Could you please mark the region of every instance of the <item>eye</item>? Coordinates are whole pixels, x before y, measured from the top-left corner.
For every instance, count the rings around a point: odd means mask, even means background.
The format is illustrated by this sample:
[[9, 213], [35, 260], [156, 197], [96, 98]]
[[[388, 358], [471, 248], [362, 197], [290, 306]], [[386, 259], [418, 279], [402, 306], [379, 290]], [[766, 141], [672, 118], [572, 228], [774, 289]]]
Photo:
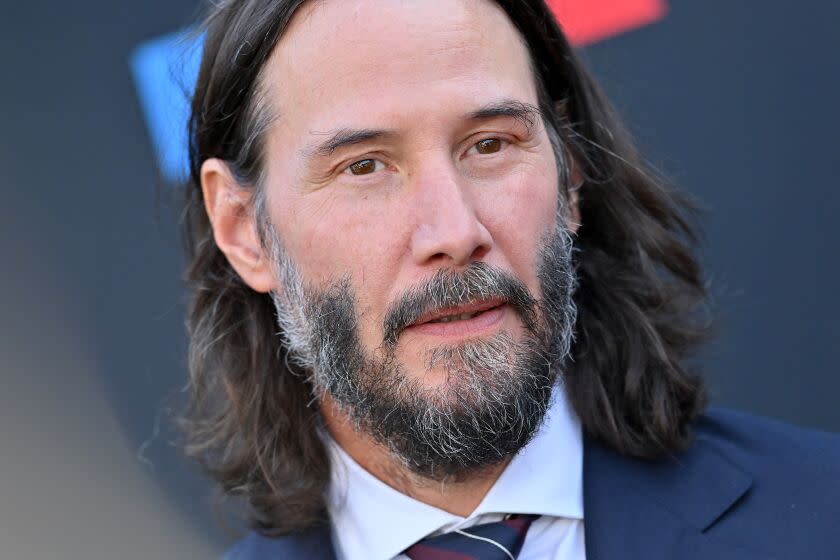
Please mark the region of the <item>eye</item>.
[[364, 159], [353, 163], [343, 170], [352, 175], [358, 176], [371, 174], [383, 168], [385, 166], [380, 161], [373, 159]]
[[498, 138], [487, 138], [476, 143], [473, 147], [478, 154], [485, 155], [493, 154], [499, 152], [504, 146], [504, 141]]

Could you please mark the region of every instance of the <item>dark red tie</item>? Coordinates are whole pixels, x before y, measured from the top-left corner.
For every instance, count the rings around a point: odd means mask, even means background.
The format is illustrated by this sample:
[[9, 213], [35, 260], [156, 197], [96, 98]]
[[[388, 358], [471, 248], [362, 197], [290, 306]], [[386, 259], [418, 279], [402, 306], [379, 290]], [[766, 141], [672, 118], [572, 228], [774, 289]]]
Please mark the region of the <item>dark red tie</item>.
[[424, 539], [406, 549], [405, 554], [413, 560], [516, 560], [531, 524], [539, 515], [512, 515], [501, 521], [477, 525], [467, 528]]

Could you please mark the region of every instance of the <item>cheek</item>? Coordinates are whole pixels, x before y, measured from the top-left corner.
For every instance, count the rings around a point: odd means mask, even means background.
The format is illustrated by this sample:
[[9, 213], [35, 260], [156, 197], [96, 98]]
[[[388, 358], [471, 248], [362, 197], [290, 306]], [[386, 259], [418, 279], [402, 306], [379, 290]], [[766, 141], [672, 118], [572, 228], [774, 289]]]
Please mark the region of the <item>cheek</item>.
[[519, 275], [529, 284], [536, 280], [536, 268], [538, 247], [555, 226], [558, 201], [558, 191], [556, 169], [552, 166], [542, 165], [527, 168], [510, 179], [504, 188], [498, 190], [484, 211], [484, 221], [504, 257]]
[[396, 263], [400, 262], [400, 247], [404, 245], [397, 228], [400, 220], [393, 211], [387, 212], [385, 207], [376, 200], [325, 192], [311, 193], [295, 201], [287, 200], [286, 212], [277, 212], [285, 217], [285, 225], [280, 228], [283, 239], [287, 240], [287, 249], [306, 280], [319, 287], [325, 287], [343, 277], [350, 276], [358, 303], [358, 312], [364, 317], [373, 310], [374, 303], [381, 300], [391, 280], [396, 274]]

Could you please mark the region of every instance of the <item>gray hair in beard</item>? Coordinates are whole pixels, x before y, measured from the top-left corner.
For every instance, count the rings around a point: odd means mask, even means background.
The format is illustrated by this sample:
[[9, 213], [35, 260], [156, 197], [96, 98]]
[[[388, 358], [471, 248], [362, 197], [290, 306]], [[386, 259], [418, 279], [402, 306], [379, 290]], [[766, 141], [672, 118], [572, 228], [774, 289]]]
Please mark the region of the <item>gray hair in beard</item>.
[[[355, 425], [386, 447], [413, 473], [430, 480], [455, 480], [499, 463], [528, 444], [544, 419], [559, 372], [571, 346], [576, 315], [573, 295], [576, 283], [572, 259], [572, 241], [559, 212], [555, 229], [541, 244], [538, 271], [542, 297], [538, 301], [518, 278], [484, 262], [473, 262], [462, 270], [441, 269], [430, 280], [407, 291], [389, 307], [382, 325], [383, 345], [369, 353], [359, 340], [357, 306], [350, 277], [339, 278], [324, 289], [306, 286], [293, 262], [285, 254], [273, 226], [264, 231], [282, 290], [272, 294], [280, 330], [291, 360], [305, 371], [317, 397], [328, 393]], [[424, 357], [428, 368], [442, 367], [448, 376], [446, 382], [434, 387], [425, 386], [419, 376], [408, 373], [394, 355], [401, 331], [429, 310], [500, 297], [519, 315], [526, 333], [519, 341], [504, 332], [487, 339], [431, 348]]]

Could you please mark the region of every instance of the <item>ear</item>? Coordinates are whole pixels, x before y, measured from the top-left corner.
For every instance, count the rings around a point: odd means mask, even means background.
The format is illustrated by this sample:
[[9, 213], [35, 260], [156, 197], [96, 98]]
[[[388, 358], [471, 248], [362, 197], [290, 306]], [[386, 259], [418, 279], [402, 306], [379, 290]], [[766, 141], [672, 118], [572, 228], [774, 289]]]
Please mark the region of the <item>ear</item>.
[[203, 162], [200, 175], [205, 208], [212, 226], [215, 242], [236, 272], [249, 287], [258, 292], [266, 293], [273, 289], [275, 284], [269, 260], [261, 244], [251, 206], [253, 191], [240, 185], [233, 176], [227, 164], [221, 159], [211, 158]]
[[569, 210], [566, 216], [566, 225], [569, 232], [575, 234], [578, 230], [581, 224], [581, 217], [579, 204], [580, 200], [580, 190], [584, 182], [584, 178], [577, 163], [573, 157], [571, 157], [571, 168], [570, 177], [571, 183], [567, 190], [567, 202], [569, 206]]

